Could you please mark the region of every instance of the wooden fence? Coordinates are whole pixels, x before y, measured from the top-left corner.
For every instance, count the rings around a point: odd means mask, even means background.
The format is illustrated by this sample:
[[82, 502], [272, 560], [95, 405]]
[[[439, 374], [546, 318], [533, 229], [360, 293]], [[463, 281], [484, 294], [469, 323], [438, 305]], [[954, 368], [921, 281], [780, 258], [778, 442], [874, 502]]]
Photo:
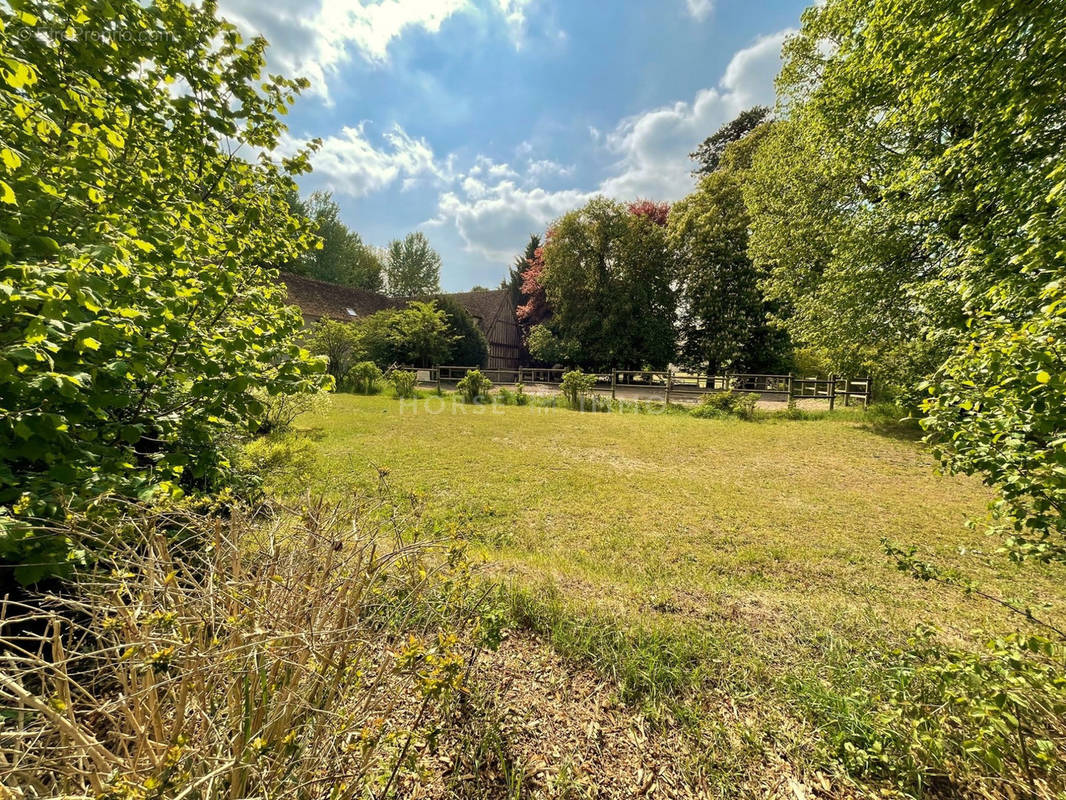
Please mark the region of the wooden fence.
[[[831, 375], [827, 377], [804, 377], [790, 374], [785, 375], [734, 373], [712, 375], [667, 371], [616, 370], [596, 373], [596, 389], [616, 395], [619, 390], [647, 389], [662, 394], [666, 402], [674, 400], [696, 400], [706, 393], [730, 390], [756, 393], [768, 399], [814, 399], [827, 401], [831, 411], [840, 400], [846, 406], [857, 401], [868, 407], [872, 397], [872, 383], [869, 377], [854, 378]], [[531, 386], [559, 386], [567, 369], [530, 367], [501, 369], [481, 369], [482, 373], [496, 385], [512, 385], [520, 383]], [[419, 382], [439, 386], [455, 384], [475, 367], [443, 365], [416, 370]]]

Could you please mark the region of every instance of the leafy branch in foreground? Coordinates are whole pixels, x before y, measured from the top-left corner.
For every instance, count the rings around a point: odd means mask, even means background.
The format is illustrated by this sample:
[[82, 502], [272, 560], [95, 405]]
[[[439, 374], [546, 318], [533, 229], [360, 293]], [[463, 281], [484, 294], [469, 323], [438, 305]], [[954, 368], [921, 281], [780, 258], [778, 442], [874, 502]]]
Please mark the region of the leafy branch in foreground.
[[50, 0], [21, 0], [0, 8], [0, 102], [0, 347], [0, 561], [17, 564], [17, 577], [26, 582], [65, 568], [72, 554], [61, 538], [36, 535], [35, 520], [59, 518], [106, 495], [146, 498], [218, 489], [233, 473], [226, 447], [233, 434], [257, 429], [264, 411], [257, 390], [273, 396], [316, 392], [324, 383], [321, 364], [292, 342], [301, 317], [287, 308], [270, 266], [297, 258], [313, 241], [307, 221], [293, 214], [286, 198], [296, 188], [291, 176], [309, 170], [307, 150], [277, 163], [263, 154], [274, 150], [285, 127], [279, 120], [306, 82], [263, 75], [266, 42], [259, 37], [245, 44], [233, 26], [215, 17], [216, 3]]

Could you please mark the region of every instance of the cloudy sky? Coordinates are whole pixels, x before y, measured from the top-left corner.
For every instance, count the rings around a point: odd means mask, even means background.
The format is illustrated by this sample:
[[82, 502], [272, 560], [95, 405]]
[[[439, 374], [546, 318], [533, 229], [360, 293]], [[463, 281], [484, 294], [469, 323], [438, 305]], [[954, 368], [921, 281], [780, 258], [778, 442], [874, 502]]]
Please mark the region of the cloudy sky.
[[798, 25], [805, 0], [284, 0], [221, 0], [222, 14], [249, 32], [261, 32], [270, 40], [272, 69], [310, 78], [312, 84], [290, 116], [290, 147], [308, 138], [322, 138], [313, 174], [300, 181], [305, 192], [324, 188], [333, 191], [347, 223], [370, 243], [381, 245], [412, 230], [422, 230], [443, 257], [442, 283], [447, 291], [498, 283], [530, 234], [597, 193], [625, 199], [675, 200], [691, 190], [689, 151], [721, 125], [752, 104], [772, 104], [781, 40]]

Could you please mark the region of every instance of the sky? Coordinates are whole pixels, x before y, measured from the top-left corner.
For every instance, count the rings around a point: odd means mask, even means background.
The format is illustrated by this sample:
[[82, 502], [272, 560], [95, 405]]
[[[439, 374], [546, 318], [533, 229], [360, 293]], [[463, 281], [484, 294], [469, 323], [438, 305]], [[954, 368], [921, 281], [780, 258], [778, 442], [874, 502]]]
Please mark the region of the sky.
[[677, 200], [693, 189], [689, 153], [720, 126], [754, 104], [772, 105], [782, 40], [799, 26], [804, 0], [306, 0], [220, 0], [221, 13], [247, 33], [262, 33], [271, 44], [267, 60], [272, 71], [308, 78], [312, 83], [288, 116], [289, 131], [280, 149], [291, 152], [314, 137], [323, 140], [311, 175], [300, 177], [301, 191], [331, 190], [347, 224], [370, 244], [382, 245], [413, 230], [421, 230], [442, 257], [441, 283], [446, 292], [498, 285], [532, 233], [542, 233], [550, 222], [599, 193], [620, 200]]

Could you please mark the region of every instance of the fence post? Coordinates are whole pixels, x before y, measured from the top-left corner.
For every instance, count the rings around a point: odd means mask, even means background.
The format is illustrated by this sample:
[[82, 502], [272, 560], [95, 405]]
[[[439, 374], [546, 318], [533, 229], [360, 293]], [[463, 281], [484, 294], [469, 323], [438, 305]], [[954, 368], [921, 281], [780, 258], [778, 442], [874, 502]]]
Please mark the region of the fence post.
[[787, 379], [788, 401], [790, 405], [793, 398], [793, 373], [789, 372]]
[[436, 389], [439, 394], [442, 390], [441, 369], [439, 364], [436, 368]]
[[829, 410], [833, 411], [835, 406], [836, 386], [836, 376], [830, 373], [829, 378], [828, 394], [829, 396]]
[[849, 380], [846, 376], [843, 378], [844, 386], [844, 408], [849, 407], [850, 391], [851, 386]]
[[667, 376], [665, 398], [665, 404], [668, 406], [670, 402], [670, 396], [672, 384], [672, 371], [668, 369], [667, 372]]
[[611, 395], [613, 401], [616, 397], [616, 388], [617, 370], [612, 367], [611, 378]]

